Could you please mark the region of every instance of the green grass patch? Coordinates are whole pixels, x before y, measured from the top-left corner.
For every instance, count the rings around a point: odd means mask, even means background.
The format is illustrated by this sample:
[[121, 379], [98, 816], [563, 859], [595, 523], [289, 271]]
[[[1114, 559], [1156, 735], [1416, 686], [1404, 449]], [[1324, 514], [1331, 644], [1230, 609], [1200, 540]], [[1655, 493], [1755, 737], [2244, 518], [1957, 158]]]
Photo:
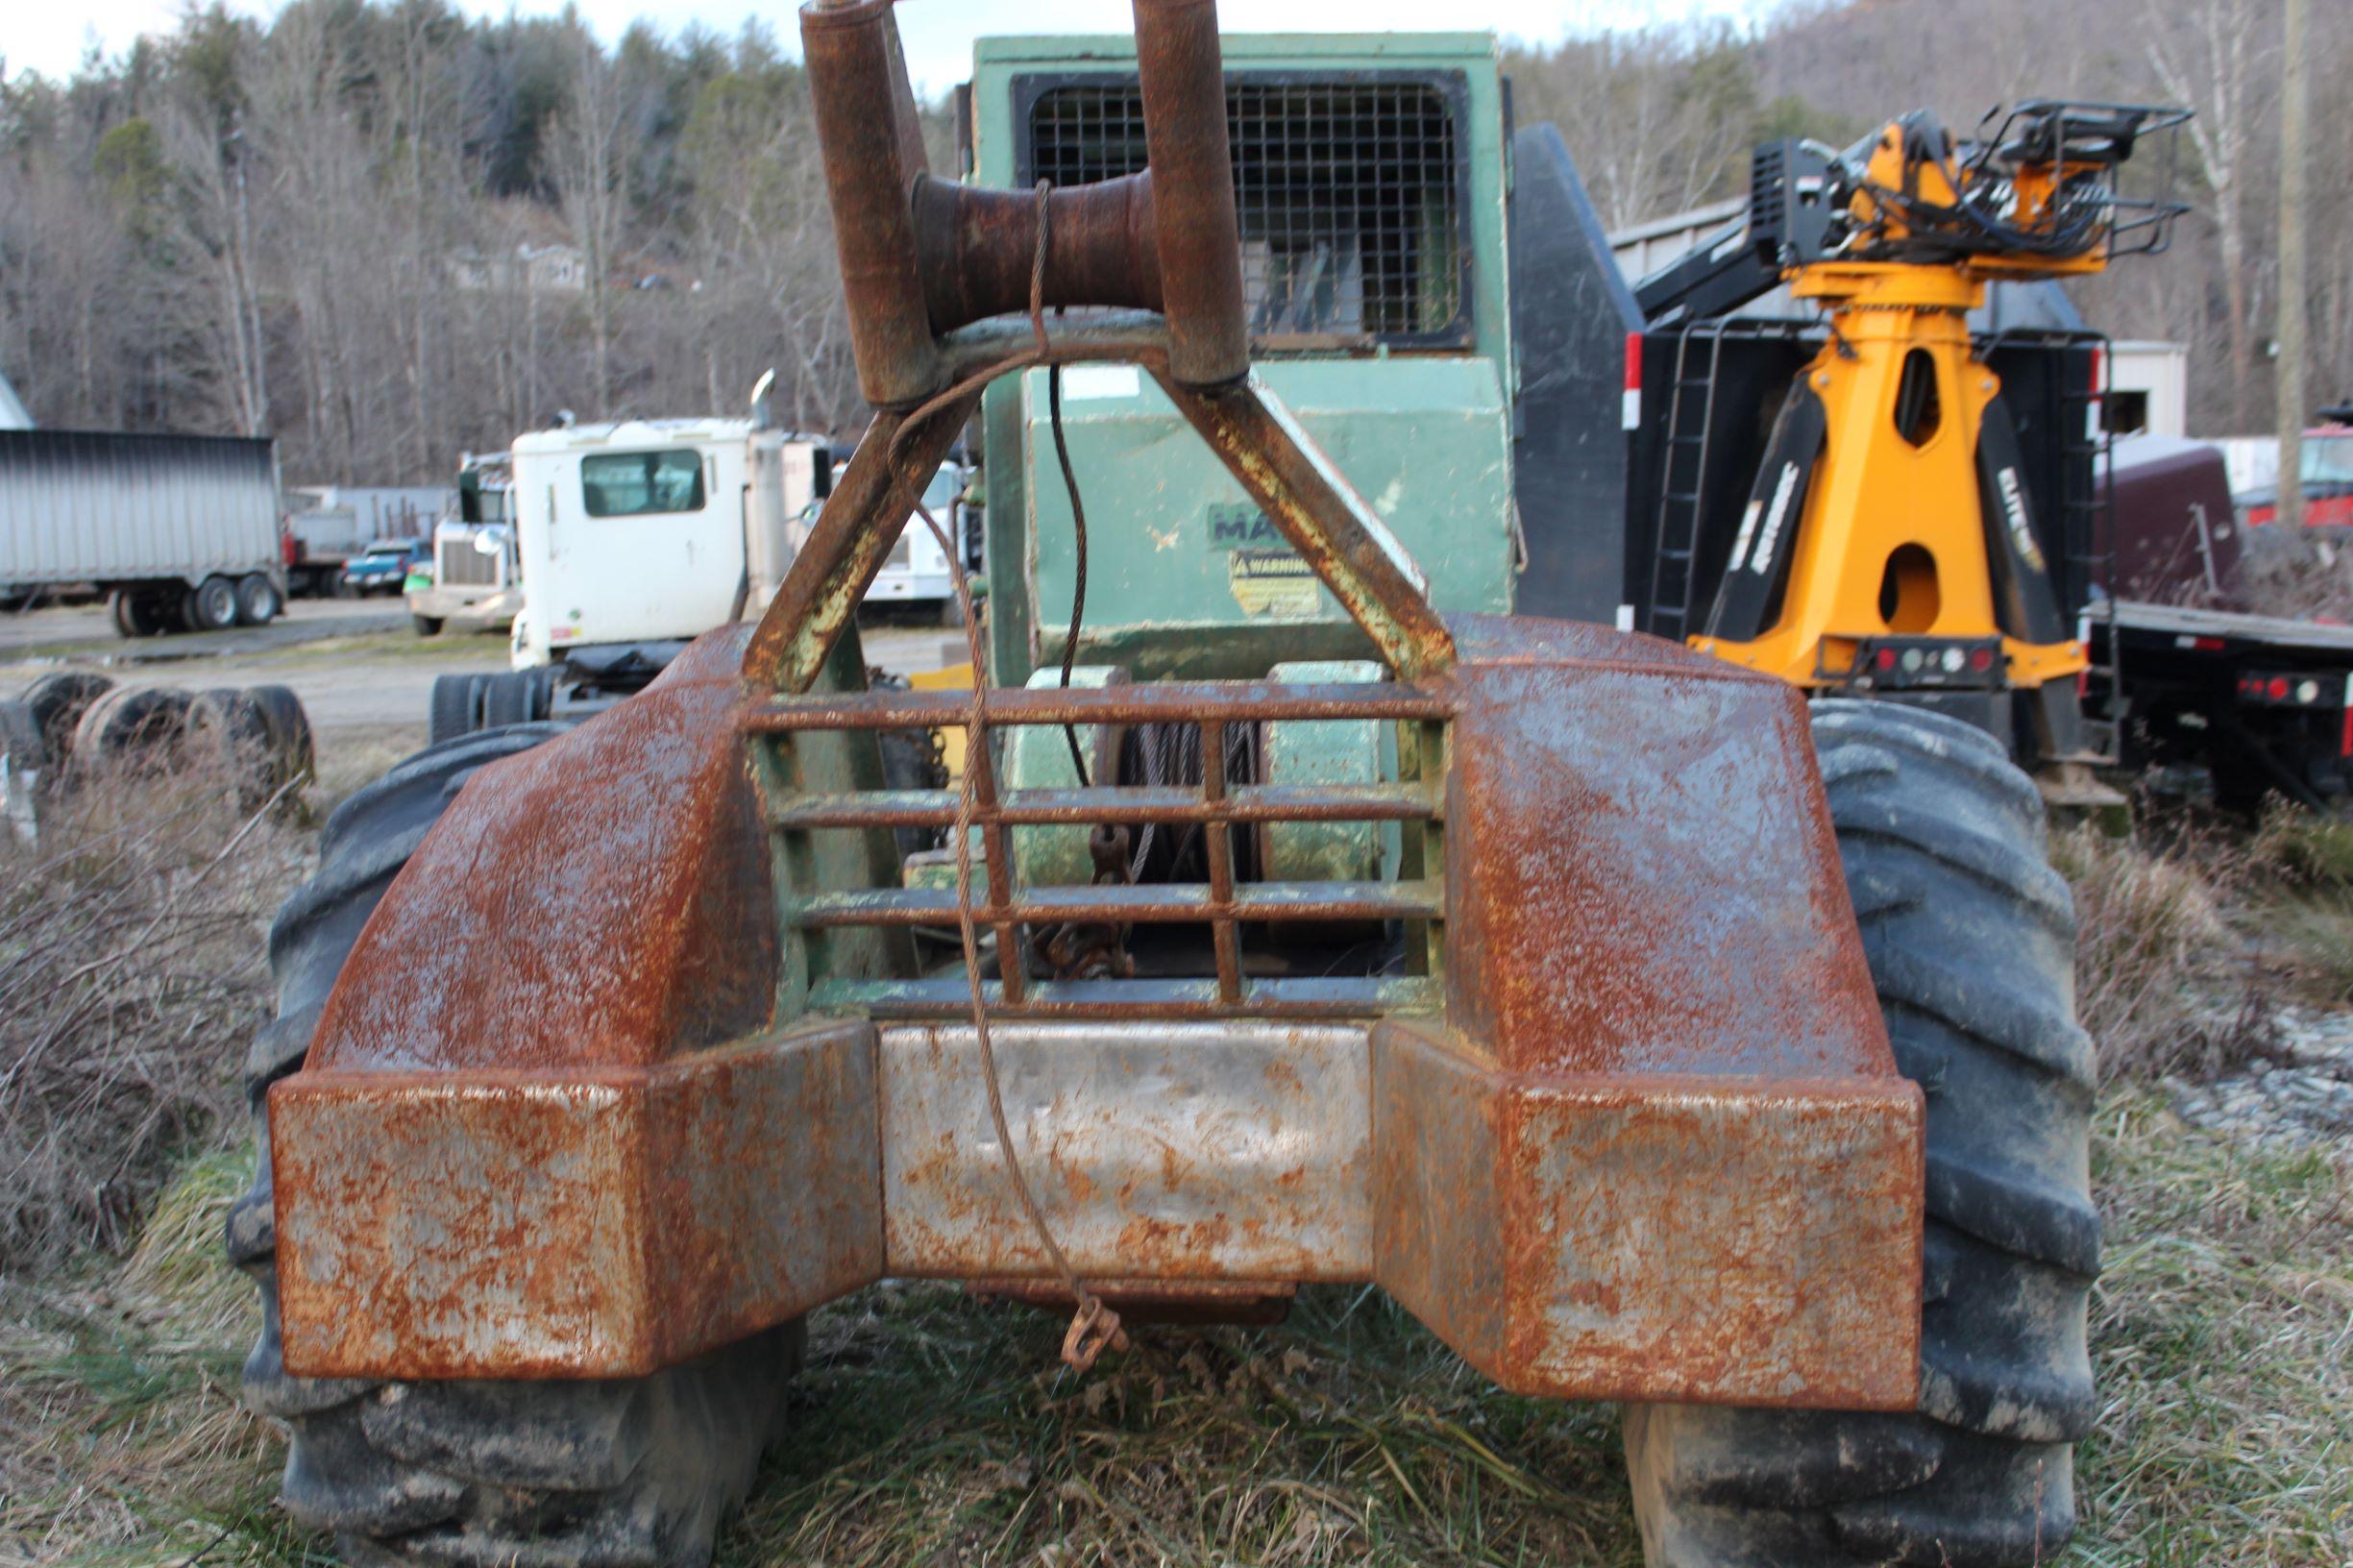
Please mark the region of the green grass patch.
[[2098, 1433], [2079, 1450], [2078, 1498], [2085, 1524], [2070, 1560], [2088, 1564], [2187, 1568], [2241, 1563], [2342, 1567], [2353, 1550], [2353, 1179], [2343, 1154], [2282, 1153], [2182, 1126], [2153, 1090], [2122, 1090], [2103, 1109], [2095, 1149], [2095, 1180], [2108, 1232], [2104, 1273], [2095, 1296], [2093, 1331], [2096, 1372], [2105, 1402]]

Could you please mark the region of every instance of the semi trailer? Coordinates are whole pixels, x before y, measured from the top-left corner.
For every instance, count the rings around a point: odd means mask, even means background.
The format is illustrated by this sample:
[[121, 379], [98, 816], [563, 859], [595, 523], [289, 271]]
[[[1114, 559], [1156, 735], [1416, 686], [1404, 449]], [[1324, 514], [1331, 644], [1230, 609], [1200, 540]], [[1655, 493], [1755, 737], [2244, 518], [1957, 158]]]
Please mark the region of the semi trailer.
[[46, 588], [89, 587], [107, 596], [115, 630], [125, 638], [267, 624], [279, 614], [286, 598], [280, 485], [274, 443], [266, 439], [41, 429], [0, 430], [0, 588], [15, 594]]

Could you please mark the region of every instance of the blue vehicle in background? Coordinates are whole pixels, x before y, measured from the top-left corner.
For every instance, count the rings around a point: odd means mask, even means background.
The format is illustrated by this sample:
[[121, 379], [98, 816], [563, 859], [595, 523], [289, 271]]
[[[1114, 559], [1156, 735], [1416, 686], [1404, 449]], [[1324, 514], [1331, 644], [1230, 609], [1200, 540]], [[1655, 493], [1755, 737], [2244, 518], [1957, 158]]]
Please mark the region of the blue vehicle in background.
[[413, 567], [429, 566], [431, 558], [431, 541], [425, 539], [376, 540], [346, 563], [340, 577], [341, 592], [348, 596], [365, 596], [401, 593]]

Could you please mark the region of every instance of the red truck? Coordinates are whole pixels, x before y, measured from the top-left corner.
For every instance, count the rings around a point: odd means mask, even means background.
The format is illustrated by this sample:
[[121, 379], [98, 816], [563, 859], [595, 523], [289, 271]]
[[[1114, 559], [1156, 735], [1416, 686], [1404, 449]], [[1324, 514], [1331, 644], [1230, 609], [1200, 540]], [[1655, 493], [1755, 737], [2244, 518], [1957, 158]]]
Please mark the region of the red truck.
[[[2324, 527], [2353, 531], [2353, 402], [2320, 410], [2320, 423], [2303, 433], [2300, 465], [2306, 527]], [[2276, 484], [2242, 492], [2235, 499], [2247, 527], [2261, 527], [2276, 519], [2279, 490]]]

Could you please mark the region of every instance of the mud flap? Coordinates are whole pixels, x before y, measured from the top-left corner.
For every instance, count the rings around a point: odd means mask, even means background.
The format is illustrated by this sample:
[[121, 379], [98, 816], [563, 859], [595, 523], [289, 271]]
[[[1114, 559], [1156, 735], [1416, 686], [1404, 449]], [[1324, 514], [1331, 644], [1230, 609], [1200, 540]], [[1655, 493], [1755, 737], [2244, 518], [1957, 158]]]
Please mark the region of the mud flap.
[[1751, 642], [1762, 635], [1780, 605], [1812, 476], [1823, 455], [1826, 439], [1826, 410], [1802, 378], [1793, 385], [1776, 420], [1750, 499], [1744, 510], [1705, 629], [1705, 635], [1732, 642]]

